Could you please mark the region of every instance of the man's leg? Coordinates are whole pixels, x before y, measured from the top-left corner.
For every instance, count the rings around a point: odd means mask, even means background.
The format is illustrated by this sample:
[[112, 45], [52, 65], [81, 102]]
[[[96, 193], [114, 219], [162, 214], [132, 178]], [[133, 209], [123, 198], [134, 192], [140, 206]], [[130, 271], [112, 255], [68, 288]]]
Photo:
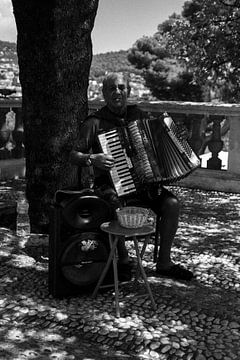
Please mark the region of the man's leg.
[[171, 258], [171, 250], [174, 238], [178, 227], [179, 213], [179, 203], [177, 199], [173, 196], [169, 196], [164, 198], [160, 205], [160, 216], [161, 214], [159, 227], [160, 229], [160, 244], [157, 262], [157, 269], [167, 269], [173, 264]]
[[117, 247], [118, 253], [118, 259], [119, 263], [124, 264], [129, 264], [129, 258], [128, 251], [126, 247], [125, 240], [125, 238], [119, 238]]
[[160, 230], [160, 244], [156, 268], [156, 272], [160, 275], [162, 275], [182, 280], [190, 280], [193, 276], [192, 272], [183, 268], [182, 266], [173, 263], [171, 257], [171, 250], [174, 238], [178, 227], [179, 215], [179, 204], [178, 200], [172, 193], [165, 189], [164, 189], [161, 195], [156, 198], [149, 203], [154, 212], [160, 215], [160, 222], [159, 226]]

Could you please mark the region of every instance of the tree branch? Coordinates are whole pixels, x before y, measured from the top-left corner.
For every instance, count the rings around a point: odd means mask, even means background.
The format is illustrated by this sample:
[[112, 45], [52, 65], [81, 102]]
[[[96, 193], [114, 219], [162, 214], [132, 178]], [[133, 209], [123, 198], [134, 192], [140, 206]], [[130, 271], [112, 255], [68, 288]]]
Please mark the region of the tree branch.
[[221, 4], [229, 7], [238, 7], [237, 4], [238, 0], [234, 0], [233, 4], [227, 3], [226, 4], [225, 0], [219, 0]]

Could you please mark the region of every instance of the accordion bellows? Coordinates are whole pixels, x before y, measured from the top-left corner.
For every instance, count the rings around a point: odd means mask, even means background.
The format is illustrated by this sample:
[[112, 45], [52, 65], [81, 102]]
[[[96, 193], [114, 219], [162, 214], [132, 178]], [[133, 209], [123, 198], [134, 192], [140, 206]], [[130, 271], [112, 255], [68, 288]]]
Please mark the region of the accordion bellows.
[[110, 174], [118, 196], [121, 196], [138, 191], [142, 191], [145, 185], [156, 183], [167, 185], [177, 181], [188, 175], [195, 169], [200, 166], [200, 161], [198, 157], [191, 148], [187, 141], [178, 138], [177, 126], [172, 119], [166, 113], [163, 118], [136, 120], [129, 123], [123, 128], [117, 128], [108, 132], [103, 133], [98, 136], [103, 152], [110, 154], [114, 157], [115, 163], [115, 167], [111, 170]]

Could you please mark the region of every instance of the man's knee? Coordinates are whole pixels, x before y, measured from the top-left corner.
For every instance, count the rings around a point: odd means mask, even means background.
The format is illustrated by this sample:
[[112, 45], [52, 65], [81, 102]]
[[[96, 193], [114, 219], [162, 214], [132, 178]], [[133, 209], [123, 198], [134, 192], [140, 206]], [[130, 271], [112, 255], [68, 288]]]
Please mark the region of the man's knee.
[[166, 201], [165, 206], [168, 211], [176, 213], [177, 212], [178, 214], [180, 206], [178, 199], [175, 197], [170, 197], [166, 199]]
[[115, 209], [122, 206], [120, 200], [117, 195], [116, 191], [111, 187], [109, 185], [103, 184], [103, 185], [96, 187], [95, 190], [96, 195], [103, 199], [107, 202]]
[[179, 213], [180, 207], [179, 200], [174, 196], [167, 196], [169, 197], [165, 197], [161, 204], [160, 213], [167, 215], [172, 215], [172, 216], [180, 214]]

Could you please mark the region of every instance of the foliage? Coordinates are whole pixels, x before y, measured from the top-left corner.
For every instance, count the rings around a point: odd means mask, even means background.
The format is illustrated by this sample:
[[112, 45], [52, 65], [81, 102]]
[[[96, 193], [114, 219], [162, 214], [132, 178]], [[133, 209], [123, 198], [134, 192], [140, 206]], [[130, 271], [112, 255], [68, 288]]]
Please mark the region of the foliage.
[[[240, 0], [193, 0], [191, 1], [186, 1], [183, 8], [182, 16], [172, 18], [172, 22], [165, 33], [168, 39], [168, 49], [170, 53], [175, 55], [180, 61], [191, 69], [194, 69], [194, 80], [200, 84], [207, 84], [215, 93], [215, 97], [225, 101], [239, 101], [239, 88], [240, 68], [239, 63], [240, 51], [239, 47], [240, 35], [240, 28], [239, 24], [240, 16]], [[162, 30], [161, 25], [159, 30]]]
[[146, 85], [151, 91], [154, 96], [162, 100], [198, 101], [202, 99], [202, 94], [201, 90], [193, 81], [193, 77], [191, 73], [183, 69], [175, 59], [167, 59], [161, 60], [157, 59], [152, 65], [150, 69], [145, 72], [144, 76]]
[[106, 73], [109, 72], [118, 72], [135, 73], [139, 73], [139, 71], [134, 68], [128, 60], [127, 57], [127, 51], [121, 50], [117, 52], [109, 52], [101, 54], [94, 55], [92, 61], [90, 73], [90, 77], [93, 79], [97, 79], [102, 80]]
[[[185, 90], [189, 90], [196, 97], [200, 96], [200, 86], [204, 89], [204, 100], [211, 100], [215, 99], [234, 102], [239, 101], [240, 95], [239, 89], [240, 71], [239, 61], [240, 55], [239, 43], [240, 39], [240, 0], [193, 0], [184, 2], [182, 14], [178, 15], [174, 14], [158, 26], [158, 31], [151, 37], [138, 40], [130, 51], [128, 60], [138, 68], [144, 69], [146, 82], [156, 96], [162, 99], [164, 94], [167, 99], [171, 92], [175, 98], [174, 90], [178, 82], [178, 92], [181, 93], [180, 97], [185, 97]], [[174, 72], [174, 76], [169, 77], [165, 74], [174, 68], [169, 64], [169, 59], [174, 60], [177, 65]]]
[[139, 69], [150, 69], [152, 61], [162, 60], [168, 57], [169, 55], [166, 49], [165, 43], [163, 38], [159, 38], [156, 33], [156, 35], [152, 37], [145, 36], [138, 40], [129, 52], [128, 56], [128, 60], [133, 64]]
[[[171, 25], [171, 18], [162, 24], [158, 32], [151, 37], [144, 37], [138, 40], [129, 51], [128, 59], [137, 69], [141, 69], [147, 86], [151, 91], [154, 96], [162, 100], [183, 100], [202, 101], [202, 94], [201, 89], [193, 80], [193, 75], [186, 65], [182, 64], [176, 57], [172, 55], [171, 50], [168, 46], [168, 30]], [[176, 16], [174, 13], [173, 18]]]

